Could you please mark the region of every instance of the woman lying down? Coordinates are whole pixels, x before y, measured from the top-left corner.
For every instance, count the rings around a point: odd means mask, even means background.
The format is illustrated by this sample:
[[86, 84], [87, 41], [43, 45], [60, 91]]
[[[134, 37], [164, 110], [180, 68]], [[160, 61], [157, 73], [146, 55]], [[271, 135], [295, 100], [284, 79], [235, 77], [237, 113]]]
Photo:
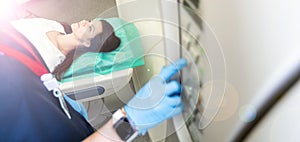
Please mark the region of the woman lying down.
[[[85, 52], [109, 52], [114, 50], [118, 47], [120, 43], [120, 39], [114, 34], [114, 29], [109, 23], [104, 20], [99, 20], [89, 21], [83, 20], [77, 23], [74, 23], [70, 25], [58, 23], [59, 22], [41, 18], [32, 18], [28, 19], [23, 19], [12, 22], [12, 26], [29, 40], [38, 51], [46, 65], [49, 71], [55, 76], [57, 80], [61, 80], [64, 74], [68, 69], [71, 66], [72, 62]], [[66, 96], [65, 95], [65, 99], [80, 113], [87, 119], [87, 113], [82, 104], [75, 101]]]
[[[182, 103], [180, 99], [181, 85], [175, 81], [170, 81], [170, 78], [186, 65], [186, 60], [182, 59], [162, 69], [161, 73], [156, 77], [152, 79], [122, 108], [113, 114], [113, 118], [98, 130], [94, 130], [87, 121], [84, 114], [71, 106], [72, 102], [66, 103], [69, 112], [62, 111], [61, 103], [55, 96], [58, 92], [49, 90], [48, 86], [40, 80], [40, 69], [53, 73], [58, 81], [70, 66], [75, 59], [86, 52], [108, 52], [112, 51], [118, 47], [120, 43], [120, 39], [114, 35], [114, 31], [111, 25], [105, 21], [87, 21], [83, 20], [77, 23], [71, 24], [70, 28], [65, 28], [58, 22], [40, 18], [34, 18], [32, 19], [22, 19], [11, 23], [12, 27], [2, 27], [0, 30], [0, 64], [1, 68], [0, 73], [0, 105], [1, 103], [0, 112], [0, 141], [80, 141], [84, 140], [89, 141], [132, 141], [138, 134], [142, 135], [155, 126], [181, 112], [183, 107]], [[151, 98], [153, 96], [162, 98], [158, 100]], [[40, 68], [36, 67], [39, 65], [43, 66]], [[161, 91], [150, 91], [152, 90], [163, 90]], [[67, 117], [67, 113], [72, 117]]]
[[81, 55], [86, 52], [109, 52], [114, 50], [118, 47], [120, 43], [120, 39], [114, 34], [114, 29], [109, 23], [104, 20], [99, 20], [89, 21], [83, 20], [77, 23], [74, 23], [69, 26], [65, 24], [63, 25], [55, 21], [50, 20], [41, 18], [34, 18], [30, 19], [23, 19], [16, 21], [12, 22], [12, 25], [31, 42], [40, 53], [48, 68], [56, 77], [59, 81], [63, 75], [70, 66], [75, 59]]

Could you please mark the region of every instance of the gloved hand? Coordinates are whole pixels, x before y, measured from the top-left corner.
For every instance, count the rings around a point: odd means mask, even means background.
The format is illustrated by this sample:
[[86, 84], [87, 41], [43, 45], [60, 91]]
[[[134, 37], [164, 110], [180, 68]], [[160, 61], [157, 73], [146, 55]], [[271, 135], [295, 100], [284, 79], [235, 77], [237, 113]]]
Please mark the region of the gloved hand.
[[140, 134], [146, 134], [147, 130], [159, 124], [165, 120], [170, 118], [182, 112], [183, 108], [183, 105], [180, 98], [181, 86], [177, 81], [169, 81], [173, 75], [174, 75], [186, 65], [187, 61], [185, 59], [181, 59], [170, 65], [169, 66], [163, 67], [159, 74], [155, 76], [139, 90], [135, 96], [130, 100], [128, 104], [124, 106], [125, 111], [130, 122], [136, 127]]

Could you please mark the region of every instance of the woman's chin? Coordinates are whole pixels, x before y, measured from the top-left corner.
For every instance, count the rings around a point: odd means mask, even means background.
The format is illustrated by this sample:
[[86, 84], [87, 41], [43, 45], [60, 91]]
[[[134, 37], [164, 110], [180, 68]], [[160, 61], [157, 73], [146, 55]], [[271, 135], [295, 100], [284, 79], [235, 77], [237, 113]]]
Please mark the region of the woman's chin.
[[76, 27], [76, 24], [74, 23], [72, 24], [71, 25], [71, 29], [73, 32]]

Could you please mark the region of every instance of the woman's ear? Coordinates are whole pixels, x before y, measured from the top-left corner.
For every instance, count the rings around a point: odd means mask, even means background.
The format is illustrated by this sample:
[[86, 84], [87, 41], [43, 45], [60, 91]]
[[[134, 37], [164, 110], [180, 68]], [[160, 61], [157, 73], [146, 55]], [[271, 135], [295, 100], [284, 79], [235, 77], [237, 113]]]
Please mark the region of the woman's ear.
[[90, 47], [91, 43], [89, 40], [87, 41], [83, 41], [82, 44], [86, 47]]

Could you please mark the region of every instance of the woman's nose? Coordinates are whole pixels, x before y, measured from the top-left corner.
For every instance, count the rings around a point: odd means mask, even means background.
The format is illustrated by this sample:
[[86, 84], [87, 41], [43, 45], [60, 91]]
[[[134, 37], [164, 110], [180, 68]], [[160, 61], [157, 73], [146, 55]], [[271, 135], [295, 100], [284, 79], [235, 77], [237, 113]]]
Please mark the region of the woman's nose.
[[83, 20], [80, 22], [82, 26], [86, 26], [89, 25], [89, 21]]

